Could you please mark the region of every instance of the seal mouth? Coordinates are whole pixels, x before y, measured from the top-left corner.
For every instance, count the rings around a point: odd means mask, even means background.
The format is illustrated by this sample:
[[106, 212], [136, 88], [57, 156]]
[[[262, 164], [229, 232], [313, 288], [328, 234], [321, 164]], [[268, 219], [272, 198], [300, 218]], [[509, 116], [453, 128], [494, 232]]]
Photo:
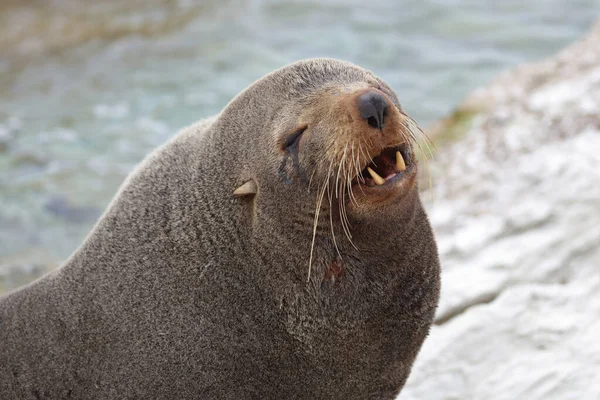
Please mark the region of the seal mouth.
[[412, 157], [407, 144], [404, 143], [396, 146], [384, 148], [379, 154], [372, 158], [372, 160], [353, 180], [351, 184], [362, 185], [369, 187], [382, 187], [390, 185], [400, 180], [409, 172], [413, 169]]

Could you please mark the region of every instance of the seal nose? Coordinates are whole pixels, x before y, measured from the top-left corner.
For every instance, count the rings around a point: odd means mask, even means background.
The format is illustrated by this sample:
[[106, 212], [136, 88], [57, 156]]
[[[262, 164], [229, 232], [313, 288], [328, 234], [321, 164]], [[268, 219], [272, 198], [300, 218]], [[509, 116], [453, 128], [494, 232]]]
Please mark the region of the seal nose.
[[361, 114], [362, 118], [366, 119], [369, 125], [370, 126], [381, 130], [383, 128], [388, 111], [388, 106], [386, 98], [381, 94], [373, 91], [369, 91], [358, 97], [358, 107]]

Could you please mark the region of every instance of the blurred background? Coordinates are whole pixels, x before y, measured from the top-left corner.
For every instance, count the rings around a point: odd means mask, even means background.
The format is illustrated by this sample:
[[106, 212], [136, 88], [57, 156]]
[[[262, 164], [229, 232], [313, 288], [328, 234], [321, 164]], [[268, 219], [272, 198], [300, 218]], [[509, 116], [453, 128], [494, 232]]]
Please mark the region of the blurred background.
[[411, 0], [402, 2], [349, 0], [289, 1], [272, 0], [220, 1], [162, 0], [95, 1], [89, 0], [4, 0], [0, 7], [0, 291], [12, 288], [61, 263], [80, 244], [125, 177], [144, 156], [183, 126], [218, 112], [235, 94], [263, 75], [296, 59], [320, 56], [335, 57], [358, 63], [384, 78], [396, 90], [405, 108], [424, 127], [450, 113], [460, 99], [507, 67], [549, 56], [587, 31], [600, 11], [600, 0], [465, 0]]

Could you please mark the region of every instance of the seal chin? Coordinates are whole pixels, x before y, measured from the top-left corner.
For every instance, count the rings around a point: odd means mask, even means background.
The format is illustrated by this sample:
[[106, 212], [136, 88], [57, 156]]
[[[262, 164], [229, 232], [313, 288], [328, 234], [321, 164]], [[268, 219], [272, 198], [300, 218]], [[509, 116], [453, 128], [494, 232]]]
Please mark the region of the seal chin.
[[394, 198], [404, 193], [410, 189], [414, 183], [417, 169], [408, 145], [403, 143], [398, 145], [385, 148], [371, 160], [357, 176], [352, 180], [352, 190], [357, 199], [364, 199], [368, 201], [379, 201]]

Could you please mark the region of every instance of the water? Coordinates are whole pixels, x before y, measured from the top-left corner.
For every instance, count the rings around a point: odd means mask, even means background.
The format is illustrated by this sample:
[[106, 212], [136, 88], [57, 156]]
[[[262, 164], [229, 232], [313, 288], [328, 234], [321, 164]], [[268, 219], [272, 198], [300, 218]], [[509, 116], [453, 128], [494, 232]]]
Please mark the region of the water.
[[186, 124], [218, 112], [236, 93], [269, 71], [303, 57], [325, 56], [350, 60], [374, 71], [394, 87], [406, 109], [423, 126], [448, 113], [464, 95], [506, 68], [550, 55], [582, 35], [600, 13], [600, 0], [487, 0], [412, 0], [400, 2], [383, 1], [335, 0], [299, 2], [270, 0], [226, 1], [115, 0], [96, 2], [89, 0], [48, 0], [41, 2], [9, 0], [0, 5], [0, 291], [22, 283], [30, 278], [11, 278], [16, 270], [34, 276], [64, 260], [81, 242], [128, 173], [149, 152]]

